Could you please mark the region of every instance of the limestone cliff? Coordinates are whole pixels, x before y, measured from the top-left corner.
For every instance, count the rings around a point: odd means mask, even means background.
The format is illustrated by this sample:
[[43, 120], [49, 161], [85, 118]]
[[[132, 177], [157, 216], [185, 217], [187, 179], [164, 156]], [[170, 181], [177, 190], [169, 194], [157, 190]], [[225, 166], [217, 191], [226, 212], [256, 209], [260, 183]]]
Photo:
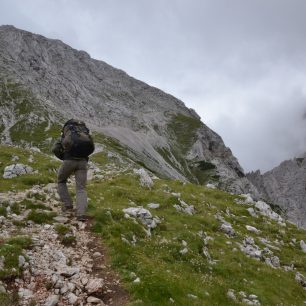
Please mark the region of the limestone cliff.
[[286, 213], [289, 220], [306, 229], [306, 153], [304, 156], [283, 162], [272, 170], [262, 174], [258, 171], [247, 174], [248, 179], [256, 186], [262, 197], [280, 206]]

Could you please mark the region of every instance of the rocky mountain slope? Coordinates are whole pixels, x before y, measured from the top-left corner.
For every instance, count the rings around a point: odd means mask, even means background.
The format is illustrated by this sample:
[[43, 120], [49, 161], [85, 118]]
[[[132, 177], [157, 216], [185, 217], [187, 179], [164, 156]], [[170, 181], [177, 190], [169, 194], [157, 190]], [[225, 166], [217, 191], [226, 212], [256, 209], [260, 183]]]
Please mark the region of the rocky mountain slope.
[[258, 171], [247, 174], [248, 179], [256, 186], [262, 197], [273, 203], [277, 203], [283, 210], [286, 214], [289, 220], [306, 229], [306, 153], [304, 156], [283, 162], [272, 170], [262, 174]]
[[222, 188], [236, 193], [249, 192], [256, 194], [256, 190], [245, 176], [243, 170], [236, 159], [222, 141], [221, 137], [207, 127], [193, 110], [187, 108], [184, 103], [174, 97], [129, 76], [124, 72], [114, 68], [104, 62], [92, 59], [86, 52], [73, 49], [59, 40], [53, 40], [8, 26], [0, 26], [0, 128], [2, 143], [10, 143], [36, 146], [47, 150], [57, 134], [61, 124], [72, 117], [84, 119], [96, 134], [96, 139], [102, 143], [106, 140], [112, 143], [114, 148], [156, 173], [165, 177], [205, 184], [209, 182]]

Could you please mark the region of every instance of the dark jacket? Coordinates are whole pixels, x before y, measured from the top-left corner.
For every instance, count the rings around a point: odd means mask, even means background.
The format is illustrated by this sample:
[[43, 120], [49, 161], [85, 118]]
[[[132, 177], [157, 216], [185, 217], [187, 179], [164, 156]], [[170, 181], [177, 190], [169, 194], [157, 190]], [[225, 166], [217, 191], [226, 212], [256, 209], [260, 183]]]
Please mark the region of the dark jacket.
[[52, 150], [55, 156], [61, 160], [84, 160], [84, 159], [88, 161], [89, 158], [79, 158], [71, 156], [71, 155], [69, 152], [65, 151], [63, 146], [62, 143], [62, 139], [61, 137], [57, 139], [53, 145]]

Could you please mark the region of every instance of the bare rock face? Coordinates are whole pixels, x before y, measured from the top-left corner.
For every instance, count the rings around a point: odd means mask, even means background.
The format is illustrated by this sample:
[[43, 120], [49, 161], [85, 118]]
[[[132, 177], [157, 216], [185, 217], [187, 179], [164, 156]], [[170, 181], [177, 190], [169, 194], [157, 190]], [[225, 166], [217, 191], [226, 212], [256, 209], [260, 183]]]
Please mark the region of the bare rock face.
[[[0, 84], [6, 100], [0, 107], [0, 130], [2, 142], [14, 143], [23, 129], [25, 121], [33, 126], [43, 127], [47, 131], [55, 124], [61, 124], [72, 117], [84, 120], [92, 130], [117, 140], [133, 160], [145, 165], [149, 169], [165, 177], [204, 184], [212, 182], [219, 187], [235, 193], [251, 193], [256, 195], [256, 190], [245, 176], [243, 170], [229, 149], [224, 144], [220, 136], [207, 127], [193, 110], [186, 107], [183, 102], [174, 97], [129, 76], [124, 72], [105, 63], [91, 58], [86, 52], [73, 49], [59, 40], [53, 40], [8, 26], [0, 26]], [[33, 97], [27, 100], [35, 101], [35, 105], [30, 111], [26, 110], [23, 103], [10, 95], [5, 95], [9, 90], [9, 81], [21, 84]], [[28, 112], [25, 117], [22, 111]]]
[[282, 208], [289, 220], [306, 229], [306, 189], [305, 191], [306, 183], [306, 153], [304, 156], [283, 162], [277, 167], [263, 174], [258, 171], [247, 174], [248, 179], [256, 186], [261, 195], [261, 197], [273, 203], [278, 205]]

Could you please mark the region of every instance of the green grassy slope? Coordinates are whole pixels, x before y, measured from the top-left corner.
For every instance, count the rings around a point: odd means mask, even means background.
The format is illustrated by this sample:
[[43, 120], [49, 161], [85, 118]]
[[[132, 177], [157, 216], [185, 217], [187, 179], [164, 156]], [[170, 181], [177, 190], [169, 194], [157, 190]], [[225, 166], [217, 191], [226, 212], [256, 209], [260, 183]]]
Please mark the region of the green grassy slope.
[[[108, 247], [113, 267], [120, 273], [124, 284], [131, 296], [131, 305], [245, 305], [239, 293], [243, 291], [245, 295], [256, 295], [261, 305], [302, 305], [306, 299], [306, 292], [295, 279], [296, 271], [306, 275], [305, 255], [299, 245], [299, 241], [305, 239], [305, 232], [288, 223], [285, 227], [263, 216], [253, 217], [246, 211], [249, 206], [236, 203], [238, 197], [218, 190], [208, 189], [202, 186], [175, 181], [156, 179], [152, 188], [148, 189], [140, 186], [138, 177], [117, 159], [103, 151], [91, 158], [100, 169], [103, 176], [94, 179], [88, 183], [89, 212], [93, 217], [93, 230]], [[14, 147], [1, 146], [0, 184], [2, 192], [29, 188], [33, 184], [44, 184], [55, 181], [55, 169], [60, 163], [44, 154]], [[257, 245], [263, 250], [265, 246], [259, 238], [264, 238], [270, 241], [274, 255], [280, 258], [281, 268], [272, 268], [263, 262], [248, 257], [240, 251], [239, 245], [245, 237], [253, 237]], [[122, 209], [141, 206], [147, 208], [148, 203], [157, 203], [161, 206], [156, 209], [148, 208], [154, 217], [159, 217], [160, 222], [148, 237], [146, 228], [138, 219], [126, 218]], [[3, 168], [12, 163], [12, 157], [18, 155], [18, 161], [27, 164], [29, 156], [33, 155], [32, 168], [39, 170], [38, 174], [32, 174], [10, 179], [2, 179]], [[194, 206], [195, 214], [189, 215], [176, 210], [173, 205], [180, 205], [180, 200]], [[231, 224], [237, 234], [229, 238], [220, 228], [222, 218]], [[247, 231], [246, 224], [255, 227], [262, 232], [258, 234]], [[231, 288], [238, 300], [233, 302], [227, 295]], [[294, 270], [286, 272], [283, 267], [294, 265]], [[14, 243], [13, 247], [20, 251], [20, 245]], [[127, 170], [117, 171], [121, 166]], [[203, 251], [209, 252], [208, 258]]]
[[[170, 305], [173, 298], [175, 305], [230, 305], [243, 304], [238, 292], [243, 291], [248, 295], [255, 294], [262, 305], [301, 305], [306, 299], [306, 291], [294, 280], [297, 271], [305, 275], [306, 271], [305, 255], [301, 250], [298, 242], [305, 238], [305, 232], [288, 223], [285, 227], [263, 216], [254, 219], [248, 212], [249, 205], [236, 204], [237, 197], [221, 191], [209, 189], [197, 185], [168, 180], [155, 180], [154, 187], [150, 190], [140, 186], [137, 178], [132, 173], [126, 173], [103, 181], [95, 180], [88, 186], [91, 200], [90, 211], [95, 218], [93, 230], [101, 235], [104, 242], [108, 244], [111, 250], [113, 265], [120, 272], [129, 291], [138, 305]], [[279, 258], [282, 267], [294, 265], [295, 271], [285, 272], [283, 268], [272, 268], [263, 262], [248, 257], [241, 252], [238, 245], [246, 237], [254, 237], [256, 244], [263, 250], [265, 246], [258, 238], [266, 238], [279, 250], [270, 249]], [[152, 236], [148, 238], [145, 228], [139, 220], [125, 218], [122, 208], [141, 206], [145, 207], [150, 203], [160, 203], [160, 209], [149, 209], [154, 216], [158, 216], [162, 222], [152, 232]], [[221, 224], [215, 215], [219, 215], [231, 224], [236, 232], [235, 236], [230, 238], [219, 229]], [[183, 201], [195, 207], [196, 214], [188, 215], [177, 211], [173, 206], [179, 204], [178, 194]], [[235, 302], [227, 297], [228, 289], [235, 290], [239, 302]], [[246, 224], [255, 227], [262, 232], [258, 234], [247, 231]], [[203, 253], [203, 247], [206, 247], [211, 257], [211, 263]], [[189, 250], [186, 254], [180, 253], [185, 247]], [[134, 282], [139, 276], [140, 282]], [[297, 239], [294, 244], [291, 239]], [[103, 160], [99, 166], [103, 167]]]

